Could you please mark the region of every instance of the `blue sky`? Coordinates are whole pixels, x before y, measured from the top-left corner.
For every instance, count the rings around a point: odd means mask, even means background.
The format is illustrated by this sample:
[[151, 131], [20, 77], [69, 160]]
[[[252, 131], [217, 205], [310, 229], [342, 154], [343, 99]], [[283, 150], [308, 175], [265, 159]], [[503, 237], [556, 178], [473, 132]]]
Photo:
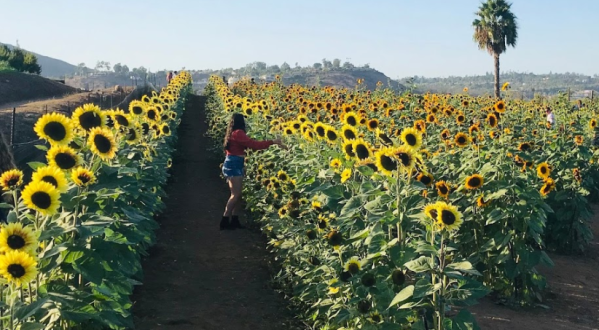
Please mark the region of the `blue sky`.
[[[472, 21], [480, 0], [398, 0], [378, 1], [342, 0], [212, 0], [118, 0], [85, 1], [77, 0], [2, 0], [2, 27], [0, 31], [0, 42], [14, 44], [18, 40], [21, 47], [75, 64], [83, 62], [92, 67], [99, 60], [127, 64], [130, 68], [142, 65], [152, 70], [167, 69], [216, 69], [242, 66], [255, 60], [279, 65], [286, 61], [292, 66], [297, 62], [303, 66], [326, 59], [339, 58], [360, 65], [367, 63], [393, 78], [417, 75], [424, 76], [473, 75], [493, 71], [492, 57], [477, 48], [472, 39]], [[513, 0], [512, 9], [518, 17], [520, 27], [517, 47], [506, 52], [501, 59], [502, 71], [545, 73], [550, 72], [574, 72], [592, 75], [599, 73], [599, 44], [595, 42], [599, 24], [595, 17], [599, 11], [599, 0]]]

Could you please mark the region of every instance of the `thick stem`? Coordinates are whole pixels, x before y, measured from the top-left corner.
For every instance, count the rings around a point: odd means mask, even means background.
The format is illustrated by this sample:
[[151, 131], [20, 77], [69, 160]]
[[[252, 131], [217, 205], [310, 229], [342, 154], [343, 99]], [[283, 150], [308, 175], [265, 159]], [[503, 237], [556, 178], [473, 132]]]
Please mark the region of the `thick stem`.
[[495, 80], [495, 96], [498, 100], [499, 99], [501, 98], [500, 91], [500, 79], [499, 77], [500, 73], [500, 69], [499, 54], [496, 53], [493, 55], [494, 59], [494, 66], [495, 72], [494, 76]]
[[439, 320], [438, 329], [443, 330], [443, 326], [445, 313], [444, 294], [445, 294], [446, 277], [444, 273], [445, 261], [444, 238], [444, 234], [442, 231], [441, 235], [440, 254], [440, 274], [441, 285], [440, 290], [439, 313]]

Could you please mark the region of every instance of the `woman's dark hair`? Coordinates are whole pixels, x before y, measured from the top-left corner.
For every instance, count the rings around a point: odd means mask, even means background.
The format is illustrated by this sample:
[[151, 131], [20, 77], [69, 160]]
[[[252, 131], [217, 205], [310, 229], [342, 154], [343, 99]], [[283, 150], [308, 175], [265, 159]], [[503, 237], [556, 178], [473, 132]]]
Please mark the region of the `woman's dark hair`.
[[223, 145], [225, 150], [228, 150], [229, 146], [229, 139], [233, 131], [238, 130], [242, 130], [245, 132], [246, 128], [244, 116], [243, 115], [239, 113], [235, 113], [231, 118], [224, 138], [224, 142]]

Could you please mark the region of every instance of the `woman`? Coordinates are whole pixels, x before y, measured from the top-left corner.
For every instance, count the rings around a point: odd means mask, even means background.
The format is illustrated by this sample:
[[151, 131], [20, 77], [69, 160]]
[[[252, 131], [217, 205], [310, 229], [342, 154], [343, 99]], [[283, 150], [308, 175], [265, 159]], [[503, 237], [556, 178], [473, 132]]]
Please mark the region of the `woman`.
[[245, 121], [243, 114], [235, 113], [232, 117], [226, 132], [224, 140], [224, 147], [226, 154], [226, 158], [223, 164], [222, 171], [228, 183], [231, 193], [230, 197], [227, 203], [220, 225], [220, 230], [227, 229], [244, 228], [239, 221], [238, 214], [241, 203], [242, 195], [242, 181], [244, 173], [244, 163], [245, 149], [259, 150], [266, 149], [274, 144], [282, 146], [280, 139], [274, 140], [257, 141], [250, 138], [246, 135]]

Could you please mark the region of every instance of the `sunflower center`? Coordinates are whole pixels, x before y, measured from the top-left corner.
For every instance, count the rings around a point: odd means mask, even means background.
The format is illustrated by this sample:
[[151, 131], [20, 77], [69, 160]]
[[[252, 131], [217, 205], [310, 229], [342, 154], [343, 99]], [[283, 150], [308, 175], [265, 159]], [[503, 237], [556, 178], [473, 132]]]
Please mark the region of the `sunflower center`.
[[152, 120], [154, 120], [156, 117], [156, 112], [153, 110], [149, 110], [147, 114], [147, 117]]
[[168, 134], [170, 133], [170, 129], [169, 126], [167, 126], [165, 125], [162, 130], [164, 134]]
[[429, 185], [431, 182], [432, 181], [430, 177], [425, 175], [424, 175], [420, 178], [420, 182], [426, 185]]
[[460, 136], [459, 138], [458, 136], [457, 142], [460, 144], [465, 144], [466, 142], [466, 138], [462, 136]]
[[33, 204], [37, 207], [41, 209], [48, 209], [51, 205], [51, 198], [49, 194], [45, 192], [41, 191], [36, 191], [38, 192], [33, 193], [31, 197], [31, 200]]
[[10, 264], [7, 268], [8, 273], [13, 277], [16, 278], [20, 278], [25, 275], [26, 272], [25, 269], [22, 265], [18, 264]]
[[378, 122], [374, 121], [370, 121], [368, 124], [368, 126], [372, 129], [374, 129], [378, 127]]
[[68, 153], [58, 153], [55, 157], [55, 161], [56, 163], [61, 169], [66, 170], [70, 169], [76, 165], [76, 160], [74, 156]]
[[141, 114], [143, 112], [143, 108], [139, 106], [135, 106], [132, 108], [132, 112], [137, 115]]
[[468, 182], [469, 186], [475, 187], [479, 187], [481, 183], [481, 182], [480, 178], [476, 177], [472, 177], [474, 178], [470, 178]]
[[24, 238], [19, 235], [10, 235], [7, 239], [7, 244], [11, 249], [16, 250], [20, 249], [24, 247], [26, 243]]
[[442, 185], [438, 187], [439, 191], [442, 195], [444, 195], [448, 193], [448, 187], [444, 185]]
[[67, 133], [66, 129], [61, 122], [49, 122], [49, 123], [45, 125], [43, 129], [44, 133], [52, 139], [56, 141], [61, 141], [66, 137]]
[[362, 144], [359, 144], [355, 146], [355, 152], [359, 159], [363, 160], [364, 159], [368, 158], [369, 154], [369, 151], [367, 147], [366, 146]]
[[102, 124], [101, 118], [96, 113], [92, 111], [90, 111], [83, 113], [79, 118], [79, 122], [82, 128], [88, 131], [93, 128], [101, 126]]
[[78, 175], [77, 178], [84, 184], [88, 183], [91, 179], [91, 177], [89, 175], [85, 173], [82, 173]]
[[334, 131], [329, 130], [328, 132], [327, 130], [327, 139], [331, 141], [335, 141], [336, 140], [338, 136], [337, 135]]
[[356, 137], [356, 136], [353, 131], [352, 131], [348, 129], [344, 131], [344, 137], [349, 140], [357, 138]]
[[137, 138], [137, 134], [135, 130], [135, 129], [130, 128], [128, 133], [127, 136], [127, 141], [132, 141], [136, 139]]
[[129, 122], [127, 118], [121, 115], [116, 115], [115, 118], [118, 124], [124, 126], [129, 126]]
[[415, 146], [417, 142], [417, 137], [415, 135], [411, 134], [407, 134], [406, 136], [406, 140], [407, 144], [411, 146]]
[[540, 169], [542, 174], [546, 174], [547, 172], [547, 168], [545, 167], [541, 167], [541, 169]]
[[48, 183], [52, 184], [53, 186], [57, 188], [58, 187], [58, 183], [56, 179], [52, 176], [44, 176], [41, 180]]
[[317, 133], [320, 137], [324, 137], [326, 132], [324, 128], [320, 126], [315, 128]]
[[352, 144], [347, 144], [344, 149], [346, 154], [351, 157], [354, 157], [355, 155], [353, 151], [353, 147]]
[[106, 136], [99, 134], [98, 134], [94, 136], [94, 144], [100, 153], [107, 153], [111, 150], [112, 146], [111, 140], [106, 137]]
[[392, 158], [385, 155], [382, 155], [380, 158], [380, 162], [382, 167], [386, 170], [389, 171], [393, 171], [397, 169], [397, 164]]
[[349, 116], [346, 121], [349, 125], [354, 126], [358, 125], [357, 124], [357, 121], [355, 117], [351, 116]]
[[397, 154], [397, 156], [399, 159], [402, 165], [408, 167], [411, 161], [411, 157], [409, 154], [402, 152], [401, 152]]
[[452, 212], [448, 210], [442, 210], [441, 213], [441, 218], [442, 222], [446, 225], [451, 225], [455, 223], [456, 219], [455, 215]]
[[11, 177], [10, 177], [7, 182], [7, 186], [11, 187], [16, 186], [20, 179], [19, 177], [15, 176]]
[[360, 265], [354, 262], [353, 262], [348, 265], [348, 270], [351, 274], [355, 274], [359, 272], [360, 270]]

